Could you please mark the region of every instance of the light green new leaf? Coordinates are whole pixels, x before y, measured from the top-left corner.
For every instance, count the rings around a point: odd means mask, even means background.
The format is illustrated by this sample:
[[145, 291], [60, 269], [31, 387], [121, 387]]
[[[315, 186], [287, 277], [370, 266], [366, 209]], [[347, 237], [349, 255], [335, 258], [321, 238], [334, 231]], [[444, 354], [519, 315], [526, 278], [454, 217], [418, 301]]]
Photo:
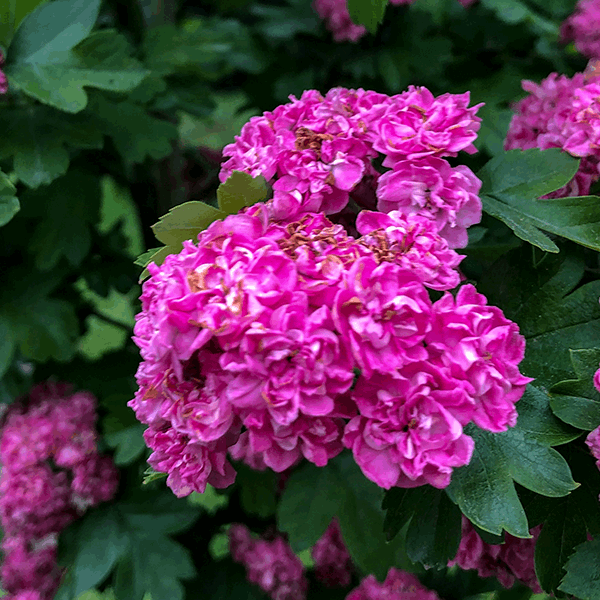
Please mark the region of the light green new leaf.
[[20, 207], [19, 201], [15, 195], [16, 189], [5, 174], [0, 170], [0, 227], [9, 222], [15, 214], [19, 211]]
[[260, 175], [254, 178], [249, 174], [239, 171], [233, 171], [226, 181], [220, 184], [217, 190], [217, 196], [219, 209], [227, 214], [235, 214], [245, 207], [251, 206], [265, 199], [267, 195], [267, 187], [265, 179]]
[[197, 201], [190, 201], [172, 208], [168, 213], [160, 218], [159, 222], [152, 226], [153, 231], [158, 240], [167, 245], [176, 245], [181, 243], [186, 240], [192, 240], [196, 238], [199, 233], [205, 229], [215, 220], [225, 218], [226, 213], [205, 203]]
[[586, 542], [577, 547], [575, 553], [568, 561], [566, 567], [567, 573], [558, 589], [574, 596], [582, 600], [596, 600], [600, 599], [600, 538], [595, 540]]
[[158, 160], [172, 153], [172, 146], [171, 142], [177, 138], [177, 127], [170, 122], [153, 117], [148, 112], [138, 105], [127, 101], [116, 102], [108, 100], [97, 93], [91, 98], [86, 113], [100, 120], [100, 131], [112, 138], [118, 151], [126, 163], [141, 163], [148, 157]]
[[112, 30], [102, 30], [91, 35], [72, 50], [60, 51], [39, 55], [19, 61], [11, 61], [6, 70], [10, 84], [18, 87], [25, 93], [44, 103], [70, 113], [75, 113], [84, 109], [88, 100], [84, 87], [93, 87], [109, 91], [124, 92], [134, 89], [148, 73], [137, 61], [131, 58], [129, 45], [123, 36]]
[[593, 377], [600, 363], [600, 348], [580, 349], [570, 351], [573, 368], [577, 378], [559, 382], [551, 388], [551, 395], [550, 404], [555, 415], [567, 423], [581, 429], [589, 431], [600, 426], [600, 395], [593, 385]]
[[388, 0], [348, 0], [348, 9], [352, 22], [358, 25], [363, 25], [372, 33], [376, 32], [378, 26], [383, 20]]
[[56, 178], [66, 173], [70, 162], [69, 148], [100, 149], [103, 144], [102, 134], [97, 129], [96, 123], [87, 115], [67, 115], [49, 107], [39, 105], [27, 107], [4, 109], [0, 111], [0, 129], [4, 132], [0, 139], [0, 159], [13, 158], [13, 168], [18, 178], [28, 186], [34, 188], [51, 183]]

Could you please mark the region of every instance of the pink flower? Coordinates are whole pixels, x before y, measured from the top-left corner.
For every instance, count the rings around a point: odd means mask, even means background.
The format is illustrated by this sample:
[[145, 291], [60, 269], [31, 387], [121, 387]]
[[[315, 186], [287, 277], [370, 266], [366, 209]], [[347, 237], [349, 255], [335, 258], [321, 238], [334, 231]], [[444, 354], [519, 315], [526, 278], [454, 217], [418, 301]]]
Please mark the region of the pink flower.
[[462, 529], [462, 537], [457, 555], [448, 565], [452, 566], [457, 564], [463, 569], [477, 569], [479, 577], [496, 577], [505, 588], [510, 588], [516, 579], [530, 588], [536, 593], [543, 593], [537, 579], [534, 566], [534, 554], [536, 542], [542, 526], [536, 527], [530, 531], [532, 538], [526, 539], [516, 538], [506, 532], [504, 544], [491, 545], [484, 542], [467, 519], [463, 516]]
[[[353, 394], [361, 415], [352, 419], [345, 428], [344, 444], [352, 450], [355, 460], [367, 477], [385, 489], [393, 487], [415, 487], [427, 483], [438, 488], [444, 488], [449, 484], [453, 468], [469, 464], [473, 449], [473, 440], [464, 434], [461, 423], [452, 413], [454, 408], [458, 412], [469, 404], [469, 398], [460, 386], [453, 388], [451, 380], [444, 380], [443, 374], [419, 364], [411, 365], [415, 375], [409, 378], [377, 375], [368, 380], [360, 379]], [[429, 371], [427, 378], [420, 374]]]
[[59, 584], [61, 571], [56, 562], [56, 546], [57, 534], [93, 504], [110, 499], [115, 494], [118, 481], [116, 470], [110, 457], [101, 457], [97, 454], [95, 426], [96, 416], [96, 401], [93, 395], [87, 392], [72, 393], [69, 385], [48, 383], [35, 386], [29, 394], [8, 408], [0, 445], [2, 468], [0, 476], [0, 519], [4, 533], [3, 548], [5, 555], [1, 571], [3, 586], [13, 597], [25, 600], [51, 600]]
[[579, 0], [574, 11], [561, 26], [561, 35], [563, 44], [574, 40], [576, 49], [583, 55], [591, 59], [596, 59], [600, 58], [600, 3], [596, 0]]
[[590, 72], [585, 74], [577, 73], [572, 79], [552, 73], [538, 85], [530, 81], [522, 81], [523, 89], [531, 94], [514, 105], [515, 114], [511, 122], [505, 143], [505, 149], [552, 148], [560, 148], [574, 156], [582, 158], [579, 171], [571, 182], [562, 188], [548, 195], [555, 198], [576, 195], [585, 195], [589, 193], [591, 184], [600, 177], [599, 167], [600, 155], [600, 82], [597, 78], [597, 73]]
[[[6, 75], [2, 72], [4, 71], [0, 70], [0, 94], [6, 94], [8, 90], [8, 81]], [[4, 56], [1, 50], [0, 52], [0, 68], [4, 63]]]
[[349, 389], [354, 377], [351, 361], [334, 330], [333, 322], [329, 309], [324, 306], [309, 314], [306, 296], [298, 294], [296, 303], [281, 307], [273, 311], [268, 322], [256, 321], [248, 331], [238, 349], [223, 354], [220, 363], [224, 370], [236, 375], [229, 384], [225, 395], [231, 404], [241, 409], [267, 410], [276, 422], [285, 426], [295, 421], [300, 413], [312, 416], [325, 416], [334, 411], [334, 398]]
[[144, 432], [144, 438], [148, 447], [154, 451], [147, 461], [156, 471], [168, 473], [167, 483], [178, 498], [188, 495], [193, 491], [204, 493], [207, 483], [216, 488], [225, 488], [232, 484], [235, 479], [235, 471], [226, 458], [227, 441], [213, 442], [210, 446], [191, 441], [186, 437], [170, 427], [164, 431], [156, 430], [151, 427]]
[[[220, 178], [223, 182], [236, 169], [255, 175], [261, 174], [272, 183], [273, 199], [267, 203], [270, 217], [283, 221], [296, 219], [299, 214], [310, 212], [338, 213], [346, 207], [351, 196], [359, 202], [364, 194], [364, 182], [371, 188], [379, 173], [371, 162], [380, 152], [386, 156], [382, 166], [394, 167], [398, 162], [432, 156], [455, 156], [461, 149], [471, 153], [475, 151], [473, 143], [480, 125], [480, 119], [475, 115], [480, 105], [468, 108], [469, 94], [445, 94], [435, 98], [426, 88], [411, 86], [407, 92], [391, 97], [364, 90], [331, 89], [324, 97], [314, 90], [305, 91], [301, 98], [290, 97], [291, 102], [252, 120], [245, 125], [235, 142], [224, 149], [224, 156], [231, 157], [222, 166]], [[345, 25], [350, 24], [345, 4], [324, 0], [316, 0], [315, 8], [328, 16], [344, 14], [347, 24], [340, 26], [341, 35], [350, 35]], [[457, 167], [455, 179], [474, 177], [468, 169]], [[482, 214], [480, 206], [464, 207], [466, 213]], [[468, 183], [454, 183], [476, 194]]]
[[383, 584], [379, 583], [372, 574], [362, 580], [361, 584], [346, 597], [346, 600], [439, 600], [438, 596], [435, 592], [424, 587], [414, 575], [391, 567]]
[[248, 580], [257, 585], [274, 600], [305, 600], [308, 586], [302, 563], [295, 555], [284, 538], [278, 535], [271, 539], [254, 539], [247, 528], [240, 524], [234, 524], [229, 528], [230, 550], [232, 558], [245, 566]]
[[412, 271], [425, 286], [440, 290], [446, 290], [456, 287], [460, 282], [460, 275], [457, 268], [463, 258], [450, 249], [446, 240], [439, 235], [433, 221], [417, 214], [404, 215], [399, 211], [393, 211], [387, 214], [363, 210], [358, 216], [356, 224], [358, 231], [363, 235], [360, 242], [370, 249], [379, 262], [394, 262], [408, 271]]
[[71, 504], [71, 492], [66, 472], [54, 473], [47, 464], [42, 463], [22, 470], [11, 475], [2, 477], [0, 481], [0, 495], [2, 499], [0, 506], [0, 516], [6, 535], [25, 535], [31, 538], [41, 538], [50, 533], [62, 530], [77, 516]]
[[427, 356], [422, 343], [429, 328], [431, 304], [425, 289], [415, 275], [400, 269], [394, 264], [387, 262], [378, 265], [374, 259], [366, 257], [356, 261], [346, 275], [345, 287], [339, 291], [334, 301], [333, 314], [335, 323], [339, 331], [349, 342], [351, 351], [358, 365], [368, 378], [374, 371], [391, 372], [410, 361], [421, 360]]
[[363, 25], [355, 25], [351, 20], [347, 7], [346, 0], [314, 0], [313, 7], [321, 19], [325, 21], [327, 29], [331, 31], [336, 42], [346, 41], [355, 42], [366, 34], [367, 30]]
[[596, 389], [600, 392], [600, 369], [599, 369], [594, 373], [593, 383]]
[[338, 522], [335, 518], [330, 524], [325, 532], [315, 544], [311, 551], [314, 564], [315, 575], [317, 579], [327, 587], [347, 587], [350, 583], [354, 567], [349, 553], [344, 543]]
[[524, 357], [525, 341], [516, 324], [506, 319], [499, 308], [487, 305], [486, 297], [477, 293], [473, 285], [465, 285], [459, 290], [455, 300], [448, 292], [433, 305], [432, 326], [426, 337], [426, 342], [431, 353], [437, 353], [441, 364], [447, 367], [455, 378], [467, 382], [470, 387], [469, 392], [475, 402], [473, 421], [481, 428], [495, 432], [503, 431], [515, 425], [517, 418], [515, 404], [522, 396], [526, 386], [532, 379], [521, 375], [517, 366]]
[[407, 91], [394, 96], [384, 115], [378, 121], [377, 134], [373, 142], [373, 148], [387, 155], [383, 166], [393, 167], [398, 160], [415, 159], [431, 156], [456, 156], [461, 149], [471, 153], [477, 152], [472, 143], [476, 138], [482, 120], [474, 115], [482, 104], [467, 109], [470, 98], [469, 92], [462, 94], [445, 94], [436, 98], [424, 87], [409, 86]]
[[418, 160], [402, 160], [394, 164], [394, 169], [383, 174], [379, 180], [377, 190], [378, 203], [377, 208], [383, 212], [398, 211], [407, 215], [416, 214], [432, 218], [440, 235], [446, 239], [450, 247], [465, 247], [468, 242], [466, 228], [481, 221], [482, 207], [478, 194], [482, 183], [468, 167], [462, 165], [452, 168], [446, 161], [439, 158], [429, 157]]

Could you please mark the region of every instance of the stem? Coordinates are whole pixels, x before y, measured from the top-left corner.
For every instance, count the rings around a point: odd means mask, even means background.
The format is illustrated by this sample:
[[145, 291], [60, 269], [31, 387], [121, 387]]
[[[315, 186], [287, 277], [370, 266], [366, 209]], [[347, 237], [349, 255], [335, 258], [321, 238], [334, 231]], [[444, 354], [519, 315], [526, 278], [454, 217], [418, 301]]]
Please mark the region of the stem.
[[107, 323], [126, 331], [128, 333], [132, 331], [132, 327], [116, 320], [103, 314], [99, 312], [94, 310], [90, 314], [94, 315]]
[[108, 0], [112, 10], [115, 14], [120, 25], [127, 28], [133, 39], [136, 45], [140, 45], [143, 40], [146, 28], [146, 24], [143, 11], [138, 0]]

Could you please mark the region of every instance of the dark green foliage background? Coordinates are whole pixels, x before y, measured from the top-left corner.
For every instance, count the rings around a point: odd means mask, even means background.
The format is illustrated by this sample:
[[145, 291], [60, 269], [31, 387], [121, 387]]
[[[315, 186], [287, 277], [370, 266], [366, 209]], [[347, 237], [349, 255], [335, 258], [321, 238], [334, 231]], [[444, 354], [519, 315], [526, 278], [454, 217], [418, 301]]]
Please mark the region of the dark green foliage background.
[[[0, 0], [0, 38], [10, 90], [0, 103], [0, 401], [9, 404], [36, 382], [51, 378], [67, 381], [98, 396], [101, 445], [121, 467], [121, 485], [116, 501], [93, 510], [61, 535], [61, 562], [67, 569], [58, 600], [174, 600], [203, 597], [225, 599], [264, 598], [226, 554], [224, 530], [229, 523], [243, 521], [257, 533], [278, 526], [309, 567], [311, 547], [336, 515], [358, 570], [352, 585], [369, 572], [382, 579], [390, 566], [412, 570], [446, 600], [472, 597], [526, 600], [532, 593], [518, 585], [508, 591], [469, 572], [444, 568], [459, 547], [461, 510], [491, 543], [501, 543], [505, 531], [526, 538], [529, 528], [544, 522], [536, 553], [536, 570], [545, 592], [600, 600], [600, 545], [587, 537], [600, 535], [600, 475], [583, 442], [585, 434], [600, 424], [600, 397], [590, 382], [600, 360], [600, 200], [597, 196], [541, 201], [535, 199], [565, 184], [577, 169], [578, 161], [557, 151], [503, 152], [512, 104], [522, 96], [521, 79], [539, 81], [555, 70], [570, 76], [587, 65], [573, 47], [559, 44], [559, 25], [574, 10], [574, 0], [482, 0], [466, 10], [455, 0], [415, 0], [412, 6], [386, 6], [386, 0], [349, 0], [350, 13], [371, 31], [356, 44], [335, 43], [306, 0]], [[502, 435], [471, 431], [477, 443], [473, 463], [456, 471], [449, 489], [381, 490], [365, 478], [346, 453], [321, 469], [305, 463], [294, 471], [282, 493], [276, 475], [240, 468], [234, 487], [177, 500], [157, 475], [145, 473], [147, 454], [140, 425], [125, 404], [133, 397], [139, 354], [131, 338], [140, 289], [137, 281], [151, 258], [158, 262], [217, 218], [265, 198], [265, 181], [237, 175], [217, 190], [220, 152], [252, 115], [271, 109], [306, 89], [342, 86], [396, 94], [411, 84], [427, 86], [434, 94], [471, 91], [472, 103], [483, 102], [477, 155], [455, 159], [471, 166], [483, 181], [484, 221], [472, 229], [463, 269], [469, 280], [518, 323], [528, 343], [522, 372], [536, 379], [520, 402], [518, 426]], [[310, 575], [310, 600], [344, 598], [347, 591], [326, 591]]]

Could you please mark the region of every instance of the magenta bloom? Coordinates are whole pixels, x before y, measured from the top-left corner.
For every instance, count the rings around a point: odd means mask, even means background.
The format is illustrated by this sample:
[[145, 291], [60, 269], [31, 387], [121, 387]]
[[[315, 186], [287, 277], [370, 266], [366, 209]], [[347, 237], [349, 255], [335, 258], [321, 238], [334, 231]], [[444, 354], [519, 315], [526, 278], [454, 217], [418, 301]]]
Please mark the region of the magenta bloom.
[[378, 203], [377, 208], [383, 212], [398, 211], [406, 215], [415, 214], [429, 217], [433, 220], [440, 235], [447, 240], [449, 247], [465, 247], [468, 241], [466, 228], [481, 221], [482, 207], [478, 194], [481, 187], [481, 182], [468, 167], [462, 165], [452, 168], [447, 161], [432, 156], [418, 160], [402, 160], [394, 164], [393, 170], [383, 174], [379, 180], [377, 190]]
[[[473, 144], [481, 121], [475, 115], [480, 105], [468, 108], [469, 94], [445, 94], [435, 98], [426, 88], [411, 86], [406, 92], [391, 97], [366, 90], [331, 89], [324, 97], [314, 90], [305, 91], [299, 100], [290, 96], [291, 102], [250, 120], [235, 141], [224, 149], [223, 154], [230, 157], [222, 166], [220, 177], [223, 182], [235, 170], [263, 176], [273, 184], [273, 200], [267, 203], [271, 217], [284, 221], [296, 219], [300, 214], [310, 212], [338, 213], [346, 207], [351, 196], [358, 202], [365, 202], [369, 191], [373, 194], [379, 173], [371, 162], [381, 152], [384, 156], [383, 166], [395, 168], [397, 163], [428, 157], [456, 156], [460, 150], [475, 152]], [[468, 194], [477, 194], [480, 183], [466, 167], [457, 167], [453, 179], [448, 165], [444, 176], [455, 195], [466, 189], [467, 199], [451, 197], [448, 201], [456, 214], [449, 214], [442, 220], [441, 229], [448, 220], [448, 227], [465, 227], [481, 217], [481, 206]], [[345, 4], [324, 0], [316, 0], [316, 9], [327, 15], [343, 15], [348, 24], [339, 27], [340, 35], [353, 37], [356, 30], [349, 20]]]
[[401, 270], [395, 264], [384, 262], [378, 265], [374, 259], [365, 257], [357, 260], [347, 273], [345, 287], [338, 292], [334, 302], [333, 314], [336, 327], [349, 342], [352, 353], [358, 365], [368, 378], [374, 371], [391, 372], [409, 362], [426, 359], [426, 351], [422, 344], [430, 325], [431, 304], [425, 289], [417, 277], [408, 271]]
[[453, 413], [461, 415], [470, 410], [470, 399], [465, 390], [442, 371], [431, 368], [424, 362], [409, 365], [406, 378], [376, 375], [368, 380], [360, 379], [353, 394], [361, 415], [354, 418], [346, 426], [343, 443], [352, 450], [355, 459], [365, 475], [381, 487], [388, 489], [394, 486], [403, 487], [415, 487], [427, 483], [438, 488], [444, 488], [449, 484], [453, 468], [469, 464], [473, 449], [473, 440], [464, 434], [461, 422]]
[[361, 235], [360, 242], [370, 249], [379, 262], [394, 262], [406, 270], [413, 272], [424, 285], [439, 290], [449, 290], [460, 284], [460, 275], [457, 270], [459, 264], [464, 257], [450, 249], [446, 240], [442, 238], [431, 220], [418, 214], [404, 215], [399, 211], [393, 211], [387, 214], [363, 210], [358, 216], [356, 226]]
[[230, 552], [233, 560], [245, 566], [248, 580], [257, 585], [274, 600], [305, 600], [308, 584], [302, 563], [295, 555], [286, 540], [280, 536], [276, 536], [272, 539], [255, 539], [243, 524], [234, 524], [229, 528]]
[[521, 375], [517, 366], [524, 357], [525, 341], [516, 324], [506, 319], [499, 308], [487, 305], [486, 297], [477, 293], [473, 285], [464, 285], [459, 291], [455, 299], [448, 293], [433, 305], [432, 326], [425, 339], [431, 353], [437, 353], [439, 362], [448, 368], [453, 377], [467, 383], [469, 392], [475, 402], [473, 421], [481, 428], [495, 432], [503, 431], [515, 425], [517, 418], [515, 404], [522, 396], [526, 386], [532, 379]]
[[512, 119], [505, 143], [505, 149], [552, 148], [560, 148], [574, 156], [583, 158], [577, 174], [566, 186], [548, 195], [552, 198], [588, 194], [591, 186], [600, 176], [599, 168], [600, 154], [600, 82], [596, 76], [578, 73], [572, 79], [552, 73], [538, 85], [530, 81], [522, 81], [523, 89], [531, 94], [514, 105], [515, 113]]
[[563, 43], [573, 41], [577, 50], [583, 55], [591, 59], [600, 59], [600, 3], [596, 0], [579, 0], [576, 6], [574, 13], [568, 17], [561, 27], [561, 35]]
[[467, 519], [463, 516], [462, 529], [462, 537], [457, 555], [448, 565], [452, 566], [457, 564], [463, 569], [477, 569], [479, 577], [496, 577], [505, 588], [511, 588], [516, 579], [530, 588], [536, 593], [542, 593], [534, 568], [534, 554], [536, 542], [542, 527], [540, 525], [530, 531], [533, 537], [528, 539], [516, 538], [506, 532], [504, 544], [491, 545], [484, 542]]
[[[2, 72], [4, 71], [0, 70], [0, 94], [6, 94], [8, 90], [8, 81], [6, 75]], [[2, 51], [0, 51], [0, 67], [4, 64], [5, 60]]]
[[32, 389], [29, 395], [8, 408], [0, 442], [0, 457], [2, 464], [0, 479], [0, 519], [4, 535], [2, 546], [5, 554], [1, 572], [3, 587], [15, 598], [26, 600], [52, 600], [60, 582], [61, 570], [56, 561], [57, 534], [90, 507], [111, 499], [116, 492], [119, 474], [110, 457], [99, 456], [96, 447], [96, 401], [92, 394], [85, 392], [72, 393], [69, 384], [40, 384]]
[[346, 597], [346, 600], [439, 600], [438, 596], [435, 592], [424, 587], [414, 575], [391, 567], [383, 584], [379, 583], [372, 574], [362, 580], [361, 584]]
[[337, 519], [334, 519], [321, 537], [315, 544], [311, 551], [314, 564], [315, 575], [317, 579], [327, 587], [347, 587], [350, 583], [354, 567], [350, 556], [343, 540], [340, 528]]

